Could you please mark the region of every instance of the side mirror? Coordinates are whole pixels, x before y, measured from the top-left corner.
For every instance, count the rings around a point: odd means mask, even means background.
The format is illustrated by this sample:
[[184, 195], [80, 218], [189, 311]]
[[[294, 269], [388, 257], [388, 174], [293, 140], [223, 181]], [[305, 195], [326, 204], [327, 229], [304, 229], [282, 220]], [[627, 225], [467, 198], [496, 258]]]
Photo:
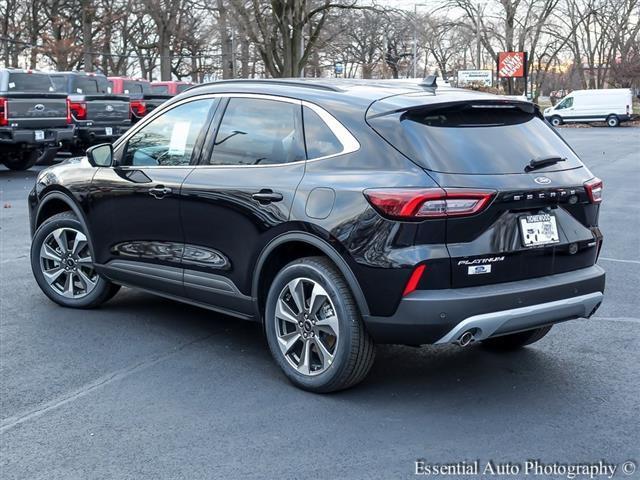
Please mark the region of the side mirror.
[[106, 143], [93, 146], [87, 149], [86, 153], [88, 160], [92, 166], [101, 167], [110, 167], [113, 162], [113, 148], [111, 144]]

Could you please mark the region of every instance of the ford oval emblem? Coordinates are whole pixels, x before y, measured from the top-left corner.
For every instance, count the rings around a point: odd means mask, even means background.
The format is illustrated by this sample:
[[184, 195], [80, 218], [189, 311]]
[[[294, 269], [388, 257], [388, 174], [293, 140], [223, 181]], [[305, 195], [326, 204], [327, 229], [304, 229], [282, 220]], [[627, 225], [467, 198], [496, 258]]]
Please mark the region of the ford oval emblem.
[[45, 106], [42, 104], [36, 104], [34, 107], [35, 110], [38, 111], [43, 111], [45, 110]]
[[534, 180], [537, 184], [544, 185], [550, 184], [552, 180], [545, 176], [539, 176], [534, 179]]
[[113, 106], [109, 105], [107, 105], [105, 109], [106, 109], [107, 112], [112, 112], [114, 110]]

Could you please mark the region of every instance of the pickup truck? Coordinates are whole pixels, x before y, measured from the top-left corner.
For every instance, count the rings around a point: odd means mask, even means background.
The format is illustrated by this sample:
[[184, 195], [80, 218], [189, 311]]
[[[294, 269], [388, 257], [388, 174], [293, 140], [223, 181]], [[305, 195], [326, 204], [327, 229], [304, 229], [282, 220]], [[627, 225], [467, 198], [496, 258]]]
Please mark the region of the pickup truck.
[[57, 91], [67, 93], [72, 122], [75, 126], [76, 137], [69, 143], [68, 148], [74, 153], [82, 152], [90, 146], [100, 143], [111, 143], [126, 131], [131, 125], [129, 96], [117, 95], [109, 93], [109, 84], [105, 75], [73, 71], [71, 72], [54, 72], [50, 76]]
[[197, 85], [191, 82], [177, 81], [152, 81], [151, 84], [151, 89], [152, 93], [157, 94], [169, 95], [174, 96], [185, 91], [195, 85]]
[[123, 94], [129, 96], [132, 122], [136, 122], [172, 97], [172, 95], [164, 94], [153, 94], [150, 81], [143, 79], [136, 79], [125, 77], [108, 77], [110, 87], [112, 94]]
[[74, 126], [71, 122], [66, 94], [56, 92], [48, 74], [41, 72], [9, 68], [0, 69], [0, 163], [13, 170], [25, 170], [31, 167], [40, 159], [50, 159], [54, 157], [62, 142], [72, 141], [74, 133]]

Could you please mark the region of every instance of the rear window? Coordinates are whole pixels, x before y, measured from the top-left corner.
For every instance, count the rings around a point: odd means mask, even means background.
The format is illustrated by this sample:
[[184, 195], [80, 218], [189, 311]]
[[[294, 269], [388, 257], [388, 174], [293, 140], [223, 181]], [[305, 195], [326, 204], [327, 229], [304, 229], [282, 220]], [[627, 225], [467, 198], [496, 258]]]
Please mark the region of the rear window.
[[151, 88], [152, 93], [157, 94], [167, 94], [169, 93], [167, 85], [152, 85]]
[[107, 93], [108, 87], [104, 81], [99, 77], [95, 77], [75, 76], [73, 84], [73, 93], [86, 94]]
[[190, 84], [179, 84], [177, 87], [177, 92], [180, 93], [181, 93], [192, 87], [192, 85]]
[[443, 173], [482, 174], [524, 173], [524, 168], [534, 158], [551, 155], [566, 158], [566, 160], [539, 170], [550, 171], [574, 168], [582, 165], [574, 153], [553, 129], [533, 113], [516, 108], [466, 104], [445, 109], [413, 110], [370, 119], [372, 127], [398, 149], [427, 169]]
[[143, 86], [142, 82], [128, 81], [123, 81], [123, 94], [140, 94], [144, 93], [146, 89]]
[[28, 73], [10, 73], [8, 80], [8, 91], [23, 92], [50, 92], [54, 91], [54, 87], [48, 75], [44, 74]]
[[61, 75], [54, 75], [50, 77], [57, 92], [65, 92], [66, 94], [67, 88], [67, 82], [66, 77], [65, 77]]

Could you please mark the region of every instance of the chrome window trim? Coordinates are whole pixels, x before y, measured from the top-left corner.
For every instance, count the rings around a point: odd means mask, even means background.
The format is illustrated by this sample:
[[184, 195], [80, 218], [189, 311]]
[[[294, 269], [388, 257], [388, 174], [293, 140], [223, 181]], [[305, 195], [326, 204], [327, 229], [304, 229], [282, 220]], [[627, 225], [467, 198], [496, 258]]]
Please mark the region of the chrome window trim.
[[[343, 149], [338, 153], [306, 160], [304, 162], [313, 162], [352, 153], [360, 149], [360, 144], [347, 128], [332, 115], [321, 107], [308, 101], [268, 94], [250, 93], [229, 93], [209, 93], [183, 99], [165, 108], [159, 107], [131, 128], [114, 143], [114, 151], [126, 144], [131, 137], [160, 115], [174, 108], [193, 101], [215, 98], [251, 98], [273, 100], [305, 106], [313, 110], [326, 124], [342, 145]], [[165, 166], [140, 166], [118, 165], [118, 168], [127, 169], [183, 168], [266, 168], [287, 166], [303, 163], [301, 162], [290, 162], [266, 165], [207, 165], [199, 164], [195, 165]]]

